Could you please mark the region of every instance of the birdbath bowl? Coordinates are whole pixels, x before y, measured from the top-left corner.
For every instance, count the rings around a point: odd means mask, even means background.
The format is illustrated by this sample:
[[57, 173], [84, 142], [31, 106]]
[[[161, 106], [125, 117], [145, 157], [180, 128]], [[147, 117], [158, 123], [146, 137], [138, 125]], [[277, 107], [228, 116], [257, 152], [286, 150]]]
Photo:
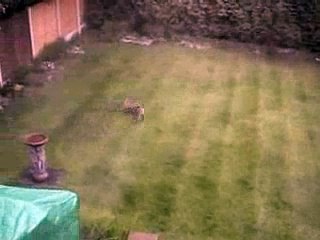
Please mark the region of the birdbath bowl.
[[49, 175], [47, 169], [46, 159], [45, 146], [48, 142], [48, 140], [49, 140], [47, 136], [41, 133], [30, 133], [32, 134], [27, 134], [24, 138], [24, 144], [27, 145], [28, 149], [28, 155], [30, 162], [30, 172], [32, 177], [34, 181], [38, 182], [42, 182], [48, 179]]

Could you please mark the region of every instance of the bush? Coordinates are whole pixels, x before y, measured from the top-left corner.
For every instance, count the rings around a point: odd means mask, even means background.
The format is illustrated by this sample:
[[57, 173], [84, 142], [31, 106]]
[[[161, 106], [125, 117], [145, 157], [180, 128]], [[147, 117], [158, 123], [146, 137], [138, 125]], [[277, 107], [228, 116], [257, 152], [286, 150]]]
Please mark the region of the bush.
[[171, 38], [173, 37], [171, 32], [168, 26], [166, 25], [164, 29], [164, 38], [169, 40], [173, 39]]
[[[195, 1], [190, 0], [178, 1], [161, 0], [147, 1], [141, 1], [119, 0], [117, 4], [118, 8], [112, 7], [113, 11], [119, 11], [126, 8], [120, 7], [124, 5], [128, 6], [126, 11], [127, 15], [131, 16], [131, 23], [133, 30], [142, 35], [146, 33], [144, 27], [146, 25], [154, 22], [169, 23], [171, 29], [176, 33], [185, 33], [198, 36], [202, 36], [225, 39], [235, 39], [246, 42], [251, 42], [261, 44], [268, 44], [271, 35], [272, 41], [276, 46], [295, 47], [307, 47], [312, 50], [316, 51], [320, 51], [320, 34], [319, 36], [320, 5], [319, 1], [301, 1], [283, 0], [265, 1], [247, 0], [239, 1], [217, 0]], [[109, 0], [100, 0], [107, 3]], [[130, 9], [130, 4], [133, 5]]]
[[95, 10], [90, 12], [86, 15], [85, 19], [88, 27], [92, 29], [99, 30], [101, 29], [104, 24], [105, 18], [104, 20], [103, 12], [99, 10]]
[[19, 65], [13, 72], [13, 82], [20, 84], [22, 84], [26, 85], [26, 78], [29, 73], [33, 71], [33, 70], [32, 66], [24, 65]]
[[9, 81], [11, 82], [8, 82], [0, 88], [0, 96], [5, 97], [14, 97], [14, 87], [13, 82]]
[[38, 60], [43, 61], [55, 61], [57, 60], [65, 53], [68, 46], [68, 43], [62, 39], [58, 39], [58, 40], [51, 44], [45, 46], [38, 58]]
[[144, 30], [144, 26], [148, 21], [145, 17], [138, 13], [137, 13], [133, 16], [132, 23], [132, 27], [134, 31], [141, 35], [144, 35], [145, 34]]

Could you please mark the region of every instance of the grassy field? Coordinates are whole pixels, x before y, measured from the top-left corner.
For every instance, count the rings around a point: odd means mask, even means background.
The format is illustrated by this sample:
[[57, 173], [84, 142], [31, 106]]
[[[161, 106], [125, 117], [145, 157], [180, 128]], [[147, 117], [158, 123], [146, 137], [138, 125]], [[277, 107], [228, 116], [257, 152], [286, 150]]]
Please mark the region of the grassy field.
[[[267, 60], [233, 51], [213, 49], [206, 52], [177, 47], [169, 44], [160, 45], [149, 48], [116, 44], [111, 46], [97, 45], [87, 49], [87, 55], [76, 61], [66, 61], [64, 81], [47, 84], [38, 96], [20, 101], [5, 116], [1, 116], [0, 129], [1, 133], [23, 134], [31, 131], [43, 131], [49, 134], [50, 142], [47, 147], [49, 163], [52, 167], [65, 169], [69, 172], [63, 180], [63, 187], [79, 192], [81, 199], [81, 219], [84, 226], [102, 235], [107, 231], [115, 235], [125, 229], [164, 233], [167, 240], [294, 240], [320, 240], [320, 70], [310, 64], [297, 61], [288, 63], [271, 59]], [[2, 139], [0, 146], [1, 158], [0, 172], [1, 182], [14, 181], [27, 162], [24, 147], [21, 143]], [[110, 106], [123, 100], [127, 96], [135, 96], [144, 103], [146, 114], [144, 123], [135, 123], [127, 116], [119, 112], [110, 111]]]

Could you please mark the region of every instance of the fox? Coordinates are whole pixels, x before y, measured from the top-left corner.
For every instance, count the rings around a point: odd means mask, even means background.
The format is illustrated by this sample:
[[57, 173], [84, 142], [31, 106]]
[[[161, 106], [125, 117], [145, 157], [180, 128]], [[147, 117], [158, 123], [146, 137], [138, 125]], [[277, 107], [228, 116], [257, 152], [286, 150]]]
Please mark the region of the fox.
[[131, 98], [126, 98], [123, 104], [122, 111], [125, 113], [130, 114], [135, 121], [140, 121], [144, 120], [144, 106], [138, 103], [134, 100]]
[[127, 112], [127, 113], [131, 114], [133, 119], [137, 121], [143, 121], [144, 119], [144, 107], [140, 106], [136, 106], [132, 108], [130, 108]]

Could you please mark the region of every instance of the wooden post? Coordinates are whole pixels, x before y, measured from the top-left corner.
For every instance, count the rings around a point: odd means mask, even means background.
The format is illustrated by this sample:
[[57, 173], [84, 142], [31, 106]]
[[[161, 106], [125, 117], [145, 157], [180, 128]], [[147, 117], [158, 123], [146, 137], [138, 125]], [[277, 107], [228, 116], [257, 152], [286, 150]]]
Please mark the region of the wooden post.
[[82, 31], [81, 26], [81, 11], [80, 4], [80, 0], [74, 0], [76, 1], [77, 15], [77, 28], [78, 34], [81, 34], [81, 29]]
[[58, 36], [60, 37], [62, 36], [61, 25], [61, 9], [60, 0], [56, 0], [56, 19], [58, 32]]
[[34, 58], [36, 57], [35, 46], [34, 33], [33, 29], [32, 14], [32, 7], [28, 7], [28, 13], [29, 25], [30, 35], [31, 41], [31, 45], [32, 57]]
[[3, 80], [2, 76], [1, 63], [0, 64], [0, 88], [3, 87]]

